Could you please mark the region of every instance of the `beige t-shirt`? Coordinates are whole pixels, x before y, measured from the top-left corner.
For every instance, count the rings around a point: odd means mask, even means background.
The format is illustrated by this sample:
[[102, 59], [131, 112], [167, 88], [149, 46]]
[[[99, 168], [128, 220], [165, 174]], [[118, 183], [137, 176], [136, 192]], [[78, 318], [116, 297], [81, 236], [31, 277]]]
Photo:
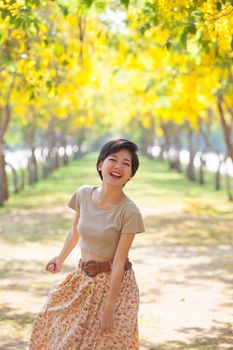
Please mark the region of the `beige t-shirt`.
[[145, 231], [141, 214], [138, 208], [134, 203], [134, 202], [127, 197], [120, 203], [114, 206], [112, 209], [108, 210], [97, 208], [91, 200], [91, 194], [95, 186], [83, 186], [74, 192], [67, 204], [69, 207], [80, 213], [80, 219], [77, 227], [79, 235], [78, 245], [83, 249], [96, 255], [109, 258], [113, 258], [114, 257], [121, 234], [130, 233], [139, 233]]

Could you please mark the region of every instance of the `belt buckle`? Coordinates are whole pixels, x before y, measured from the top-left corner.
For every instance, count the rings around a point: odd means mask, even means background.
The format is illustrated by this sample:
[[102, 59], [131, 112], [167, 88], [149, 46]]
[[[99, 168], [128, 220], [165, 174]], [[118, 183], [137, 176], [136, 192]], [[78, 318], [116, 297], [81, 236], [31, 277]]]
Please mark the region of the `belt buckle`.
[[[97, 262], [93, 260], [89, 260], [91, 261], [87, 261], [84, 266], [84, 270], [86, 274], [90, 277], [95, 277], [99, 272], [99, 266], [98, 262]], [[98, 268], [94, 271], [88, 271], [88, 266], [90, 266], [93, 265], [96, 267]]]

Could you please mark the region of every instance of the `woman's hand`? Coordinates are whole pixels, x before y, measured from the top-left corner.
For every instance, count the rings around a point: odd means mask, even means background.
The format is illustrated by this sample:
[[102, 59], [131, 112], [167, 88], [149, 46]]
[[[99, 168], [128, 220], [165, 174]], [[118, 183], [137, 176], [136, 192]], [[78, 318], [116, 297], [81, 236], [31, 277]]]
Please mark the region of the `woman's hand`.
[[114, 324], [114, 309], [112, 307], [106, 306], [105, 307], [101, 317], [100, 324], [100, 334], [102, 335], [104, 332], [105, 331], [110, 329], [113, 328]]
[[49, 261], [45, 267], [45, 270], [50, 272], [53, 273], [57, 273], [61, 271], [62, 264], [63, 264], [59, 257], [60, 256], [57, 256], [55, 257], [50, 260]]

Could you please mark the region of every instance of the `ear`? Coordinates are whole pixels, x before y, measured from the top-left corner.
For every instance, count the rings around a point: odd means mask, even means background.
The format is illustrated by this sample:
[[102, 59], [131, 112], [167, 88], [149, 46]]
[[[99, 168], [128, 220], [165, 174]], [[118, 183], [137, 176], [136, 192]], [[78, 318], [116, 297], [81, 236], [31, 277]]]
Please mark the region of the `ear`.
[[102, 164], [103, 162], [101, 160], [98, 166], [98, 170], [101, 171], [102, 169]]

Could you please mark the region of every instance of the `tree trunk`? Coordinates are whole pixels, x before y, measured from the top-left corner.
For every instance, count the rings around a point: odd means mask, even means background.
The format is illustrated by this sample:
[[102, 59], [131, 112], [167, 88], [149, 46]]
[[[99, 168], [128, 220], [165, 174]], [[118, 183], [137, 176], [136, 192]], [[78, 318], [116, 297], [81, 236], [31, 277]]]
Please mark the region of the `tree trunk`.
[[199, 176], [199, 182], [201, 185], [205, 184], [204, 172], [205, 170], [206, 165], [206, 161], [204, 157], [204, 153], [202, 153], [200, 157], [200, 161]]
[[31, 158], [30, 162], [31, 160], [32, 170], [32, 178], [33, 182], [37, 182], [38, 180], [38, 165], [37, 160], [35, 154], [35, 147], [32, 147], [31, 150], [32, 154], [31, 152]]
[[60, 165], [59, 157], [60, 159], [59, 155], [58, 150], [56, 150], [54, 158], [54, 163], [55, 169], [58, 169]]
[[6, 172], [5, 165], [5, 158], [3, 149], [4, 141], [4, 137], [10, 122], [11, 116], [11, 111], [10, 100], [15, 81], [16, 74], [14, 73], [13, 78], [12, 76], [12, 81], [6, 94], [4, 97], [5, 99], [5, 105], [3, 109], [0, 105], [0, 207], [2, 207], [4, 203], [4, 201], [8, 199], [9, 197], [8, 185]]
[[194, 160], [196, 152], [195, 152], [193, 144], [193, 132], [190, 126], [189, 127], [188, 137], [189, 153], [189, 163], [188, 165], [186, 174], [188, 179], [192, 181], [196, 181], [195, 171], [194, 164]]
[[28, 185], [34, 184], [33, 183], [33, 170], [31, 161], [31, 157], [29, 157], [27, 163], [27, 171], [28, 175], [27, 178], [28, 182], [27, 180]]
[[46, 138], [48, 145], [48, 153], [46, 159], [46, 163], [44, 166], [43, 174], [47, 177], [49, 173], [56, 169], [56, 162], [55, 160], [57, 151], [56, 144], [56, 137], [54, 127], [55, 118], [53, 117], [52, 117], [49, 123], [48, 130], [46, 137]]
[[[179, 138], [176, 136], [175, 135], [175, 140], [173, 146], [172, 153], [171, 157], [169, 154], [169, 164], [171, 169], [175, 169], [177, 172], [181, 173], [182, 169], [181, 171], [180, 153], [182, 146]], [[178, 129], [176, 132], [176, 135], [178, 134]]]
[[76, 159], [82, 156], [83, 154], [82, 150], [82, 146], [86, 136], [86, 129], [82, 127], [78, 129], [75, 136], [76, 136], [76, 143], [78, 147], [77, 151], [74, 152], [74, 159]]
[[[229, 157], [233, 163], [233, 144], [231, 140], [232, 127], [231, 124], [228, 124], [226, 119], [225, 118], [224, 114], [223, 105], [224, 99], [223, 101], [223, 96], [218, 96], [218, 101], [217, 99], [218, 104], [218, 108], [220, 116], [221, 123], [223, 128], [224, 137], [227, 150], [226, 160]], [[226, 186], [228, 197], [228, 198], [231, 202], [233, 199], [231, 191], [231, 179], [229, 175], [227, 170], [226, 171]], [[227, 165], [226, 168], [227, 169]]]
[[[28, 164], [27, 168], [28, 172], [28, 183], [29, 185], [33, 183], [38, 181], [38, 167], [37, 160], [35, 154], [35, 149], [36, 149], [35, 145], [35, 141], [37, 129], [35, 124], [31, 123], [30, 122], [27, 126], [22, 129], [23, 131], [24, 141], [26, 146], [30, 149], [31, 153], [31, 155], [29, 159], [28, 160]], [[31, 107], [31, 114], [35, 114], [34, 108]]]
[[41, 147], [41, 153], [43, 161], [42, 166], [42, 178], [47, 178], [49, 173], [48, 165], [47, 165], [46, 161], [48, 153], [48, 149], [44, 147], [45, 148]]
[[47, 163], [45, 163], [42, 168], [42, 176], [45, 180], [48, 176], [49, 174], [49, 168]]
[[165, 145], [163, 142], [160, 146], [160, 150], [158, 156], [159, 161], [163, 163], [165, 159], [164, 158]]
[[4, 203], [4, 201], [8, 199], [9, 198], [8, 185], [7, 177], [6, 173], [5, 162], [5, 157], [3, 152], [1, 151], [2, 147], [0, 147], [0, 207], [2, 207]]
[[218, 154], [219, 164], [218, 163], [218, 168], [215, 175], [215, 190], [218, 191], [221, 189], [221, 172], [220, 174], [221, 167], [223, 163], [224, 159], [220, 157], [222, 156]]
[[177, 137], [175, 145], [176, 145], [176, 160], [174, 166], [177, 171], [177, 172], [181, 173], [182, 171], [181, 167], [180, 154], [182, 147], [181, 141], [179, 137]]
[[231, 159], [233, 162], [233, 144], [231, 141], [231, 135], [232, 129], [230, 124], [228, 124], [225, 118], [223, 108], [223, 98], [222, 96], [218, 96], [218, 108], [220, 116], [220, 118], [223, 130], [225, 142], [227, 149], [227, 153], [228, 155]]
[[153, 159], [151, 152], [149, 152], [150, 147], [154, 146], [155, 131], [155, 127], [154, 118], [152, 114], [150, 114], [149, 117], [149, 126], [147, 129], [141, 122], [141, 127], [142, 135], [141, 133], [142, 141], [142, 146], [141, 151], [145, 156], [150, 158]]
[[18, 180], [17, 173], [15, 169], [12, 164], [11, 164], [7, 162], [4, 163], [11, 168], [13, 177], [13, 183], [14, 191], [12, 192], [17, 193], [19, 192]]
[[164, 123], [162, 123], [161, 126], [162, 129], [164, 134], [164, 141], [162, 145], [162, 156], [160, 156], [164, 159], [167, 159], [168, 157], [168, 153], [171, 146], [171, 142], [170, 138], [169, 129], [168, 125]]
[[218, 169], [215, 176], [215, 190], [218, 191], [221, 189], [220, 173], [220, 170], [221, 164], [218, 168]]
[[64, 166], [66, 166], [68, 164], [69, 160], [67, 153], [67, 143], [64, 137], [65, 136], [61, 136], [61, 145], [63, 148], [64, 152], [62, 158], [63, 162], [62, 160]]
[[225, 162], [226, 166], [226, 186], [228, 198], [229, 201], [233, 201], [233, 197], [231, 187], [231, 177], [229, 175], [227, 165], [227, 157], [225, 161], [226, 163]]
[[31, 155], [28, 159], [27, 169], [28, 173], [28, 184], [30, 185], [38, 181], [38, 165], [37, 160], [35, 154], [35, 149], [33, 146], [31, 149]]
[[196, 180], [195, 172], [194, 163], [195, 154], [190, 154], [189, 158], [189, 162], [187, 170], [187, 178], [190, 180], [195, 182]]
[[69, 160], [67, 153], [67, 151], [66, 147], [67, 147], [65, 144], [64, 148], [63, 163], [63, 165], [67, 166], [66, 165], [68, 164]]

